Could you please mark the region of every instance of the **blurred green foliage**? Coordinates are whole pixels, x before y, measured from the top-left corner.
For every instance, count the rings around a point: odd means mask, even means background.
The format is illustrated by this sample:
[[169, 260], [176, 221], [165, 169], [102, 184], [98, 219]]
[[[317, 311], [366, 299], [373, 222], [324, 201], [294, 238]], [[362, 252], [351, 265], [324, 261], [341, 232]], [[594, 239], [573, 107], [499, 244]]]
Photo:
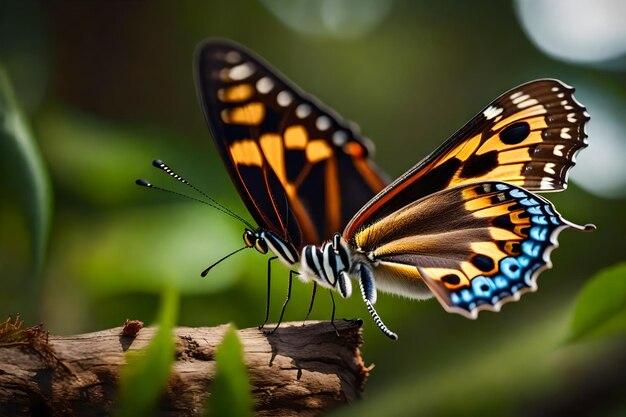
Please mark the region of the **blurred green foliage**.
[[582, 289], [577, 300], [567, 340], [569, 343], [606, 336], [626, 333], [626, 262], [602, 270], [591, 278]]
[[[0, 65], [0, 183], [16, 197], [14, 201], [9, 203], [0, 203], [10, 213], [0, 223], [9, 230], [13, 227], [13, 211], [17, 205], [24, 215], [23, 220], [29, 236], [22, 236], [23, 242], [18, 240], [10, 251], [17, 256], [22, 250], [22, 256], [30, 262], [31, 267], [23, 269], [27, 278], [17, 298], [22, 302], [28, 301], [40, 303], [41, 271], [47, 246], [51, 214], [51, 199], [50, 182], [40, 149], [33, 137], [27, 122], [24, 118], [16, 101], [10, 80], [4, 69]], [[30, 312], [26, 312], [26, 319], [32, 319]], [[25, 251], [25, 246], [30, 246], [30, 251]], [[0, 295], [0, 302], [6, 301]]]
[[179, 301], [178, 291], [170, 287], [165, 287], [162, 297], [160, 310], [157, 323], [158, 327], [155, 335], [147, 347], [139, 351], [127, 351], [126, 356], [126, 363], [122, 368], [120, 372], [119, 392], [117, 402], [114, 406], [114, 415], [118, 417], [129, 417], [155, 415], [157, 402], [167, 382], [174, 359], [175, 343], [172, 331], [176, 323]]
[[[199, 274], [206, 266], [241, 245], [242, 225], [206, 206], [133, 185], [138, 176], [185, 194], [188, 190], [149, 165], [152, 159], [161, 158], [200, 188], [236, 212], [249, 218], [219, 159], [197, 102], [192, 75], [193, 50], [204, 37], [228, 37], [257, 51], [302, 87], [361, 125], [361, 130], [377, 144], [376, 162], [394, 178], [424, 157], [500, 93], [529, 79], [554, 76], [577, 88], [576, 97], [587, 106], [593, 120], [612, 118], [619, 124], [624, 115], [605, 111], [592, 103], [626, 103], [626, 73], [618, 67], [582, 67], [551, 59], [536, 49], [520, 28], [512, 3], [482, 0], [471, 2], [382, 1], [382, 17], [356, 30], [348, 12], [340, 16], [337, 7], [358, 2], [324, 2], [326, 10], [313, 17], [328, 26], [314, 34], [299, 29], [308, 13], [273, 13], [282, 2], [215, 1], [57, 2], [6, 0], [0, 3], [0, 64], [6, 69], [48, 169], [55, 196], [48, 255], [40, 282], [32, 275], [34, 239], [29, 211], [48, 213], [46, 198], [36, 200], [26, 177], [4, 170], [0, 190], [0, 306], [4, 315], [20, 312], [30, 325], [44, 319], [47, 329], [56, 334], [80, 333], [120, 325], [126, 317], [149, 322], [157, 315], [160, 294], [171, 285], [181, 297], [178, 325], [211, 326], [231, 321], [241, 328], [260, 324], [264, 314], [267, 258], [247, 250], [220, 264], [204, 280]], [[336, 414], [384, 415], [616, 415], [625, 408], [626, 362], [624, 337], [558, 347], [566, 335], [577, 294], [596, 271], [624, 260], [623, 239], [626, 231], [625, 194], [594, 194], [593, 187], [579, 188], [575, 176], [567, 191], [547, 196], [567, 219], [579, 223], [595, 222], [599, 230], [589, 234], [565, 231], [552, 258], [554, 267], [539, 278], [539, 292], [473, 322], [444, 312], [436, 301], [416, 302], [381, 294], [376, 309], [401, 339], [393, 344], [377, 331], [358, 297], [337, 302], [337, 317], [365, 317], [364, 358], [376, 364], [363, 401]], [[577, 159], [592, 162], [585, 175], [621, 176], [615, 165], [591, 157], [593, 148], [607, 143], [601, 135], [590, 134], [590, 146]], [[311, 287], [297, 282], [284, 320], [303, 320], [308, 304]], [[286, 292], [287, 270], [281, 265], [273, 270], [271, 318], [275, 320]], [[311, 318], [328, 319], [331, 305], [326, 292], [320, 292]], [[618, 128], [609, 137], [618, 143], [625, 142]], [[6, 160], [6, 136], [2, 137], [0, 161]], [[29, 296], [30, 287], [40, 292], [41, 300]]]
[[241, 343], [238, 336], [236, 327], [231, 325], [226, 331], [220, 344], [217, 348], [215, 356], [216, 366], [216, 372], [210, 388], [211, 394], [208, 398], [205, 415], [210, 416], [222, 416], [245, 417], [253, 415], [253, 404], [247, 371], [243, 361], [243, 352]]

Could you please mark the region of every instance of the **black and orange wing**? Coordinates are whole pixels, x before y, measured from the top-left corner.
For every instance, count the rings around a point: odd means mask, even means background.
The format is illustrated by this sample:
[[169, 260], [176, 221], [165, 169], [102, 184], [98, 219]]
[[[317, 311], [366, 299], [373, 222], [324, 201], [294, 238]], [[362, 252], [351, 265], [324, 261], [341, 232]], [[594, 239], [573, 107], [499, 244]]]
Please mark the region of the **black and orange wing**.
[[256, 55], [237, 44], [222, 40], [209, 40], [200, 46], [197, 54], [196, 71], [197, 89], [205, 116], [218, 149], [228, 171], [245, 204], [258, 225], [284, 238], [298, 248], [308, 244], [318, 244], [331, 237], [332, 233], [342, 229], [359, 209], [387, 184], [386, 178], [369, 159], [372, 149], [370, 142], [359, 134], [356, 128], [318, 100], [300, 89]]
[[395, 181], [362, 208], [344, 231], [344, 237], [350, 237], [361, 227], [417, 199], [450, 187], [483, 181], [503, 181], [535, 192], [560, 191], [566, 187], [568, 171], [575, 163], [575, 155], [587, 145], [585, 127], [589, 117], [585, 109], [573, 96], [574, 89], [555, 79], [543, 79], [530, 82], [512, 89], [495, 100], [431, 154]]
[[374, 266], [377, 289], [414, 298], [429, 298], [431, 291], [446, 309], [475, 319], [481, 310], [498, 311], [504, 303], [518, 300], [522, 294], [536, 290], [536, 280], [542, 270], [551, 267], [550, 254], [557, 245], [558, 234], [564, 229], [593, 230], [593, 225], [579, 226], [563, 219], [551, 203], [539, 196], [509, 183], [488, 181], [457, 186], [436, 192], [413, 202], [360, 229], [354, 236], [355, 247], [376, 259]]

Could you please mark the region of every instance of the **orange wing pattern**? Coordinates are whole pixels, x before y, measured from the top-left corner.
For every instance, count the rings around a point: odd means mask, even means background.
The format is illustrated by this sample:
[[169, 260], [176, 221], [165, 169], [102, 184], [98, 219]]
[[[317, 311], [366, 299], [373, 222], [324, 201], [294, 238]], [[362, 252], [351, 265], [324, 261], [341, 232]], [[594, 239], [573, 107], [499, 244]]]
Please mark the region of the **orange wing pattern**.
[[557, 80], [543, 79], [524, 84], [502, 95], [488, 106], [434, 152], [390, 185], [359, 211], [344, 231], [344, 237], [352, 236], [358, 229], [367, 223], [380, 218], [394, 210], [419, 198], [449, 187], [482, 181], [493, 180], [505, 181], [532, 191], [560, 191], [566, 187], [568, 170], [575, 164], [575, 156], [586, 144], [585, 123], [590, 119], [585, 109], [573, 96], [574, 89]]
[[332, 233], [343, 229], [353, 215], [388, 182], [385, 177], [369, 159], [372, 149], [371, 143], [359, 134], [357, 128], [315, 98], [302, 91], [260, 58], [239, 45], [221, 40], [211, 40], [200, 46], [197, 56], [197, 86], [204, 112], [216, 144], [231, 177], [241, 196], [258, 225], [284, 238], [298, 248], [308, 244], [318, 244], [331, 237]]

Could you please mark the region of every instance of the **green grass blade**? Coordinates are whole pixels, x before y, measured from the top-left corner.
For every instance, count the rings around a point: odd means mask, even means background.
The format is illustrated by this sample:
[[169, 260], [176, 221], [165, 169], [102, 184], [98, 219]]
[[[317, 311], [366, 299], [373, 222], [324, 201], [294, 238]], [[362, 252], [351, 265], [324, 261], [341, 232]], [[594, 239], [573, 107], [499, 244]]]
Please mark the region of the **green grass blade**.
[[211, 387], [211, 394], [207, 402], [206, 416], [216, 417], [218, 416], [253, 417], [253, 400], [251, 396], [249, 381], [245, 364], [243, 360], [243, 350], [235, 327], [231, 325], [226, 332], [222, 341], [216, 350], [216, 375]]
[[602, 270], [592, 277], [581, 291], [578, 297], [566, 342], [570, 343], [593, 339], [606, 336], [626, 333], [626, 263], [621, 263]]
[[159, 327], [152, 341], [143, 351], [130, 351], [127, 355], [127, 364], [122, 368], [120, 376], [120, 388], [116, 413], [116, 417], [130, 417], [154, 414], [156, 405], [168, 379], [174, 359], [175, 345], [172, 332], [177, 319], [179, 298], [177, 292], [171, 288], [166, 288], [163, 292], [158, 322]]
[[51, 200], [52, 196], [49, 177], [39, 148], [24, 117], [17, 104], [9, 78], [5, 71], [0, 66], [0, 163], [2, 170], [0, 174], [6, 181], [27, 214], [27, 219], [32, 241], [32, 251], [34, 270], [36, 277], [40, 274], [47, 244], [51, 214]]

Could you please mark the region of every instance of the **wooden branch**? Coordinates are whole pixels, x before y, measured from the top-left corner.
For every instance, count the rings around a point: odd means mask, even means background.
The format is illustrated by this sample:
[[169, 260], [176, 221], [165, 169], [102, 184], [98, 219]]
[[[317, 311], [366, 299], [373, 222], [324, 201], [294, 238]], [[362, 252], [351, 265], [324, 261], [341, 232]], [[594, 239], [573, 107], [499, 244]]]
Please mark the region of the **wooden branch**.
[[[98, 332], [73, 336], [49, 336], [40, 328], [31, 328], [34, 334], [30, 338], [0, 342], [0, 415], [84, 415], [95, 416], [108, 415], [114, 406], [120, 366], [125, 362], [125, 351], [143, 349], [155, 334], [155, 328], [143, 328], [134, 336], [123, 336], [121, 327]], [[275, 334], [267, 335], [255, 328], [239, 330], [239, 335], [244, 348], [244, 356], [256, 402], [256, 411], [258, 416], [314, 416], [359, 398], [371, 368], [366, 368], [360, 355], [361, 331], [359, 321], [338, 320], [336, 324], [339, 336], [329, 322], [312, 322], [303, 327], [301, 323], [284, 323]], [[159, 405], [161, 415], [201, 416], [215, 370], [214, 353], [228, 325], [212, 328], [175, 328], [176, 358], [169, 381]]]

